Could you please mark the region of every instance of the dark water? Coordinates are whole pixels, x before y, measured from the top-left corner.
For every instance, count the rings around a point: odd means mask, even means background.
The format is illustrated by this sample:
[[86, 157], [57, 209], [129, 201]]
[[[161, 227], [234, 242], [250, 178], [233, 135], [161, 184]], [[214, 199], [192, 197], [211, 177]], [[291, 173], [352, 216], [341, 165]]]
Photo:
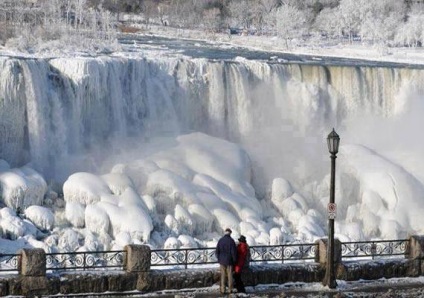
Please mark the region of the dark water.
[[424, 69], [424, 65], [363, 60], [338, 57], [329, 57], [305, 55], [276, 52], [264, 51], [255, 50], [231, 45], [225, 46], [224, 43], [219, 44], [211, 42], [187, 39], [168, 38], [164, 37], [142, 35], [138, 36], [131, 35], [129, 36], [121, 36], [119, 39], [125, 50], [131, 52], [136, 52], [147, 46], [153, 51], [167, 53], [171, 55], [178, 53], [188, 57], [197, 58], [202, 58], [216, 60], [232, 60], [237, 57], [241, 57], [250, 60], [266, 61], [272, 63], [288, 63], [317, 65], [356, 66], [381, 67], [387, 67], [391, 68], [395, 67], [420, 69]]

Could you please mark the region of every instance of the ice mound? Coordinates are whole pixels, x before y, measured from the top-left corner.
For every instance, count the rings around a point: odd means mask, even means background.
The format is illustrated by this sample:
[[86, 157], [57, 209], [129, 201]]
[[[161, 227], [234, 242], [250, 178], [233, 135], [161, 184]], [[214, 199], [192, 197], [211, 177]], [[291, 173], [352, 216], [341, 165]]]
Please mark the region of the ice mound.
[[164, 227], [164, 231], [174, 236], [185, 234], [202, 238], [204, 234], [218, 230], [220, 234], [225, 228], [230, 227], [234, 229], [235, 233], [239, 233], [242, 217], [255, 217], [261, 221], [263, 217], [262, 206], [255, 197], [254, 190], [250, 183], [251, 163], [246, 153], [239, 145], [200, 133], [192, 133], [177, 137], [170, 147], [159, 150], [143, 159], [127, 164], [117, 164], [112, 169], [113, 174], [122, 174], [128, 176], [133, 183], [138, 193], [142, 195], [142, 201], [147, 211], [154, 212], [155, 227]]
[[[351, 210], [347, 219], [351, 222], [358, 222], [362, 224], [356, 228], [363, 230], [365, 238], [380, 238], [389, 239], [404, 237], [410, 232], [424, 233], [424, 219], [422, 215], [424, 211], [424, 186], [403, 168], [380, 155], [376, 152], [361, 145], [346, 145], [341, 147], [340, 166], [343, 188], [337, 187], [340, 202], [340, 218], [344, 218], [347, 214], [347, 210]], [[340, 231], [340, 233], [361, 235], [361, 231], [352, 232], [352, 226], [348, 229]], [[352, 209], [344, 208], [346, 206], [358, 206]]]
[[54, 225], [54, 215], [51, 210], [45, 207], [39, 206], [34, 206], [36, 205], [28, 207], [25, 211], [25, 216], [39, 229], [45, 231], [52, 230], [52, 229]]
[[47, 191], [47, 184], [42, 176], [34, 170], [26, 166], [19, 168], [7, 169], [7, 165], [3, 162], [0, 168], [0, 196], [5, 205], [15, 210], [19, 208], [23, 210], [27, 207], [33, 205], [42, 205], [44, 196]]
[[102, 178], [90, 173], [79, 172], [72, 175], [66, 180], [63, 186], [63, 190], [64, 198], [66, 202], [74, 202], [79, 203], [85, 205], [92, 204], [100, 201], [100, 196], [104, 194], [110, 194], [112, 193], [106, 182]]
[[1, 230], [2, 238], [6, 238], [8, 239], [15, 240], [25, 235], [26, 230], [24, 222], [16, 215], [15, 211], [9, 208], [10, 207], [5, 207], [0, 210], [0, 226]]
[[[0, 210], [0, 226], [3, 238], [21, 241], [18, 246], [40, 247], [50, 251], [66, 251], [112, 249], [121, 249], [128, 244], [144, 244], [169, 248], [214, 246], [226, 227], [233, 230], [232, 238], [236, 239], [243, 233], [250, 245], [276, 245], [294, 241], [311, 243], [318, 239], [326, 236], [327, 219], [326, 214], [329, 192], [329, 175], [325, 176], [322, 181], [316, 181], [302, 189], [283, 177], [274, 178], [267, 197], [258, 199], [252, 191], [250, 172], [251, 164], [244, 151], [236, 144], [199, 133], [193, 133], [176, 138], [170, 147], [153, 150], [151, 154], [136, 157], [128, 162], [111, 165], [110, 173], [99, 175], [83, 172], [74, 173], [63, 183], [65, 209], [58, 204], [54, 211], [43, 206], [29, 205], [19, 217], [13, 209], [6, 207]], [[423, 185], [403, 168], [366, 147], [357, 145], [344, 145], [340, 149], [337, 161], [336, 192], [337, 214], [335, 225], [336, 237], [343, 241], [353, 241], [373, 238], [394, 239], [413, 233], [424, 232], [422, 214], [424, 210]], [[18, 171], [9, 169], [4, 165], [5, 171], [0, 174], [13, 173], [15, 178], [10, 181], [24, 181], [25, 175], [15, 175]], [[43, 231], [49, 234], [42, 242], [38, 240]], [[26, 169], [20, 173], [34, 173], [31, 169]]]

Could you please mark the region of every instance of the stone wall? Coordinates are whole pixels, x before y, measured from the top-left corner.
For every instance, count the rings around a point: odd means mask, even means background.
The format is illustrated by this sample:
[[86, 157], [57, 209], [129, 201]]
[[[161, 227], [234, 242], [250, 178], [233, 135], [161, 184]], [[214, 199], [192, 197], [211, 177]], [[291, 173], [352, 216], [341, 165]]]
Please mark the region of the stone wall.
[[[38, 250], [23, 252], [19, 263], [20, 275], [5, 275], [0, 278], [0, 296], [7, 296], [7, 295], [32, 297], [44, 295], [90, 293], [138, 292], [145, 293], [163, 290], [208, 287], [219, 284], [220, 273], [217, 264], [214, 268], [204, 269], [160, 270], [150, 270], [150, 266], [146, 266], [146, 260], [149, 260], [150, 252], [147, 246], [132, 246], [125, 249], [127, 253], [124, 270], [94, 273], [65, 273], [45, 274], [45, 263], [41, 259], [42, 252]], [[420, 276], [423, 271], [424, 249], [424, 238], [413, 236], [410, 240], [406, 258], [390, 259], [367, 261], [341, 262], [341, 258], [337, 258], [336, 278], [342, 280], [374, 279], [400, 277], [413, 277]], [[243, 277], [247, 286], [254, 286], [260, 284], [281, 284], [289, 282], [321, 282], [325, 274], [325, 264], [318, 257], [314, 262], [310, 263], [259, 265], [252, 262], [251, 268]], [[326, 241], [320, 241], [317, 256], [326, 257]], [[31, 268], [33, 265], [40, 268]], [[32, 263], [28, 260], [36, 260]]]

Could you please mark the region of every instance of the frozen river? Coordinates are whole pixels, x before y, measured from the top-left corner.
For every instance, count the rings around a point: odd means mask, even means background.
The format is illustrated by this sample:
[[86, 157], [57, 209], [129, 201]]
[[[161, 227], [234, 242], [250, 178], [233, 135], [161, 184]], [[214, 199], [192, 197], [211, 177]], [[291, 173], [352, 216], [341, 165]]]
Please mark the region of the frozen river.
[[250, 60], [267, 61], [273, 63], [288, 63], [318, 65], [345, 66], [359, 66], [399, 68], [405, 68], [424, 69], [424, 65], [404, 63], [373, 61], [339, 57], [329, 57], [266, 51], [256, 50], [224, 43], [212, 42], [188, 39], [171, 38], [156, 36], [141, 35], [139, 36], [126, 36], [119, 39], [125, 51], [130, 52], [149, 51], [159, 52], [168, 55], [181, 55], [193, 58], [202, 58], [216, 60], [231, 60], [240, 57]]

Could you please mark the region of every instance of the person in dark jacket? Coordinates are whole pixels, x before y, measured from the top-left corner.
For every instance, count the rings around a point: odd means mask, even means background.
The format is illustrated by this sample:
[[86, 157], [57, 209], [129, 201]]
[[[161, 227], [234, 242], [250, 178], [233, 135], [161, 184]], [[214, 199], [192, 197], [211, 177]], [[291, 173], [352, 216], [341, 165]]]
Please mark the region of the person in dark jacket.
[[234, 268], [234, 275], [235, 285], [238, 293], [246, 293], [245, 287], [241, 277], [242, 272], [246, 270], [245, 265], [246, 265], [247, 257], [249, 253], [249, 249], [250, 249], [246, 241], [246, 240], [245, 236], [241, 235], [238, 240], [239, 242], [237, 246], [237, 261]]
[[220, 282], [220, 290], [221, 294], [225, 294], [226, 282], [228, 285], [228, 293], [231, 293], [233, 288], [233, 280], [232, 275], [233, 271], [233, 267], [237, 259], [237, 250], [235, 242], [232, 238], [231, 235], [232, 232], [231, 229], [227, 228], [223, 237], [219, 239], [216, 249], [216, 254], [220, 268], [221, 279]]

